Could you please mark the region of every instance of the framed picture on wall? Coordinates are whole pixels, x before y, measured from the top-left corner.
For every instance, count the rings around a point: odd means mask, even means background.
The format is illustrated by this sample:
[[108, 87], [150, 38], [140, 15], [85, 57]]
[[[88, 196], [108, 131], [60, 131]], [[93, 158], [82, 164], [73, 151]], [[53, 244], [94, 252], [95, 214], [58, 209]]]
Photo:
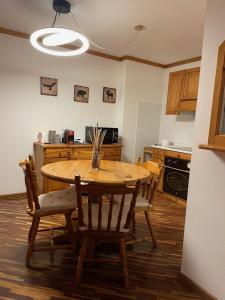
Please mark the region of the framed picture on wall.
[[89, 87], [82, 86], [78, 85], [74, 85], [74, 101], [79, 102], [88, 103], [89, 99]]
[[103, 102], [111, 103], [115, 103], [116, 101], [116, 90], [115, 88], [103, 87]]
[[57, 96], [58, 88], [58, 80], [54, 78], [42, 77], [40, 79], [40, 91], [41, 95], [44, 95]]

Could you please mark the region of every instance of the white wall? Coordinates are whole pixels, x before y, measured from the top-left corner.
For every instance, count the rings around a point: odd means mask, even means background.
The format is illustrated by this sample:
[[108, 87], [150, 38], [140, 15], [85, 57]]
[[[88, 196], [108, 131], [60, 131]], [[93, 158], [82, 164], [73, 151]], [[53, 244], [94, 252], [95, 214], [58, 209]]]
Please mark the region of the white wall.
[[[98, 122], [99, 126], [118, 127], [122, 138], [124, 158], [129, 161], [134, 161], [135, 157], [136, 141], [140, 149], [146, 146], [146, 131], [144, 139], [137, 139], [138, 129], [138, 103], [145, 103], [161, 105], [162, 95], [163, 69], [133, 62], [117, 62], [86, 54], [78, 57], [66, 58], [55, 57], [43, 54], [33, 49], [28, 40], [4, 35], [0, 35], [0, 101], [1, 105], [0, 116], [1, 144], [2, 143], [0, 161], [1, 165], [0, 174], [0, 195], [23, 192], [24, 186], [22, 173], [18, 166], [18, 162], [32, 152], [32, 142], [36, 140], [36, 134], [40, 131], [47, 133], [54, 128], [58, 133], [62, 133], [62, 129], [75, 129], [75, 137], [83, 139], [85, 125], [94, 125]], [[40, 76], [58, 78], [58, 97], [40, 95]], [[89, 86], [89, 104], [73, 102], [73, 88], [75, 84]], [[102, 101], [103, 86], [117, 88], [117, 104], [109, 104]], [[145, 128], [155, 133], [158, 132], [159, 122], [159, 117], [153, 129]], [[153, 121], [149, 120], [150, 126]], [[151, 138], [148, 143], [152, 143]]]
[[[137, 134], [139, 133], [138, 126], [138, 103], [146, 103], [153, 104], [161, 106], [163, 87], [163, 76], [164, 70], [159, 68], [142, 64], [138, 64], [130, 61], [126, 61], [126, 73], [124, 93], [124, 105], [123, 132], [123, 143], [125, 146], [123, 153], [123, 160], [127, 161], [134, 162], [136, 157], [139, 153], [134, 152], [136, 149], [135, 144], [136, 146]], [[158, 122], [155, 122], [155, 126], [152, 126], [152, 122], [149, 118], [148, 126], [147, 126], [141, 130], [149, 132], [149, 136], [150, 136], [148, 145], [145, 144], [141, 145], [142, 150], [144, 146], [150, 146], [152, 142], [151, 137], [153, 132], [158, 131], [160, 119], [158, 119]], [[158, 142], [158, 139], [154, 142]]]
[[168, 92], [169, 74], [170, 72], [182, 70], [194, 67], [200, 66], [200, 61], [170, 68], [166, 69], [164, 73], [163, 94], [162, 107], [159, 138], [159, 143], [161, 143], [163, 139], [167, 139], [172, 143], [182, 145], [192, 146], [193, 142], [193, 133], [195, 117], [195, 113], [188, 113], [186, 112], [179, 115], [166, 115], [167, 94]]
[[[61, 133], [63, 128], [67, 128], [74, 129], [76, 137], [84, 138], [84, 131], [85, 125], [95, 125], [98, 121], [100, 126], [104, 126], [121, 127], [121, 116], [117, 113], [122, 111], [122, 99], [120, 93], [122, 92], [121, 79], [122, 74], [121, 69], [122, 65], [118, 62], [113, 61], [88, 55], [70, 58], [63, 58], [55, 57], [43, 54], [33, 49], [30, 45], [28, 40], [4, 35], [0, 35], [0, 128], [1, 132], [0, 179], [0, 195], [20, 192], [24, 191], [24, 186], [22, 173], [18, 166], [18, 161], [27, 156], [32, 150], [32, 142], [36, 140], [36, 134], [40, 131], [47, 133], [49, 129], [54, 129]], [[58, 97], [40, 95], [40, 76], [58, 78]], [[74, 84], [89, 86], [90, 89], [89, 104], [73, 102], [73, 90]], [[117, 100], [116, 104], [109, 104], [102, 101], [103, 86], [117, 88]]]
[[225, 300], [225, 219], [224, 215], [225, 209], [225, 186], [224, 182], [225, 174], [225, 153], [220, 153], [198, 149], [198, 145], [202, 143], [207, 143], [215, 76], [218, 48], [221, 43], [225, 40], [225, 0], [208, 0], [208, 5], [204, 36], [200, 79], [198, 105], [194, 130], [194, 149], [192, 157], [192, 161], [187, 210], [184, 240], [183, 258], [182, 265], [182, 272], [197, 283], [207, 291], [221, 300]]

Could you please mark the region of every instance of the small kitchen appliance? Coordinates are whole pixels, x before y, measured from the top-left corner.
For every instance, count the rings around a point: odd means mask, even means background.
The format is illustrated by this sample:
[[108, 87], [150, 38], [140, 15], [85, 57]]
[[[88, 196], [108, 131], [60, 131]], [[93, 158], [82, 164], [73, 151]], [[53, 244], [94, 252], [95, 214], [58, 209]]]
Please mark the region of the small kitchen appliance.
[[74, 144], [74, 131], [72, 130], [66, 129], [63, 134], [62, 141], [62, 143], [69, 144]]
[[[117, 143], [118, 141], [118, 128], [101, 127], [97, 127], [102, 130], [102, 133], [105, 129], [106, 131], [106, 133], [104, 137], [103, 144], [110, 144]], [[91, 140], [90, 135], [92, 136], [93, 127], [89, 126], [86, 126], [85, 129], [85, 140], [87, 143], [91, 143]]]

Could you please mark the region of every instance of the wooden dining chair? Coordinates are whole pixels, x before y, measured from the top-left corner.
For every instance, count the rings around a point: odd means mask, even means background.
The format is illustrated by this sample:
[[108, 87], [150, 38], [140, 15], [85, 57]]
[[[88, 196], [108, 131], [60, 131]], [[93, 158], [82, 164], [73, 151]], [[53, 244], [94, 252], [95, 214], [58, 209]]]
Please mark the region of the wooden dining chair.
[[[33, 252], [47, 251], [51, 251], [57, 249], [68, 248], [68, 245], [55, 245], [51, 244], [50, 246], [42, 247], [35, 247], [35, 239], [38, 231], [45, 231], [50, 229], [39, 229], [38, 230], [41, 218], [60, 214], [64, 214], [66, 221], [66, 226], [65, 226], [68, 230], [71, 241], [70, 247], [76, 248], [76, 245], [73, 233], [73, 228], [71, 222], [71, 216], [72, 212], [76, 209], [77, 205], [76, 200], [76, 193], [74, 188], [66, 189], [39, 195], [37, 191], [37, 184], [36, 182], [34, 165], [31, 156], [29, 159], [21, 161], [19, 165], [23, 170], [25, 181], [26, 190], [27, 196], [27, 207], [26, 211], [32, 218], [32, 223], [28, 235], [28, 247], [26, 255], [26, 262], [27, 266], [30, 266], [30, 260]], [[57, 227], [56, 229], [62, 229], [62, 227]]]
[[[153, 202], [163, 171], [163, 165], [159, 165], [158, 163], [151, 161], [147, 161], [142, 164], [143, 163], [139, 163], [139, 165], [149, 170], [150, 174], [148, 180], [144, 183], [141, 194], [140, 193], [137, 197], [136, 205], [134, 210], [132, 222], [133, 227], [132, 225], [133, 230], [132, 235], [135, 238], [127, 243], [129, 244], [149, 239], [151, 238], [153, 242], [153, 248], [157, 248], [157, 243], [151, 222], [150, 215], [153, 206]], [[135, 213], [137, 212], [143, 212], [149, 229], [150, 235], [151, 236], [147, 236], [140, 238], [139, 239], [136, 235], [136, 226]]]
[[[140, 180], [133, 186], [127, 186], [124, 184], [107, 184], [91, 182], [87, 183], [81, 182], [80, 176], [78, 174], [75, 178], [75, 183], [77, 194], [77, 198], [79, 222], [78, 230], [82, 240], [76, 272], [75, 279], [75, 283], [77, 286], [80, 282], [81, 275], [83, 268], [83, 264], [85, 260], [92, 261], [98, 261], [98, 259], [93, 259], [92, 255], [87, 257], [87, 254], [93, 247], [97, 241], [110, 242], [115, 242], [119, 244], [120, 254], [120, 258], [122, 262], [123, 278], [125, 287], [129, 287], [129, 286], [125, 240], [125, 238], [129, 233], [130, 224], [140, 184]], [[111, 196], [108, 199], [104, 198], [105, 193], [106, 194]], [[127, 195], [131, 196], [128, 203], [126, 200]], [[117, 202], [114, 201], [114, 196], [117, 196]], [[82, 194], [88, 194], [86, 198]]]

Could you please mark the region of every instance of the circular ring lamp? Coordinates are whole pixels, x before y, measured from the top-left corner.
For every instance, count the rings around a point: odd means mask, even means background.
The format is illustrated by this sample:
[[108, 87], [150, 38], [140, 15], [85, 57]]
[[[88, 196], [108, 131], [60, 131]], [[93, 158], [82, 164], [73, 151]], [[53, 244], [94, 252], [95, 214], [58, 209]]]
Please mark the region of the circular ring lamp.
[[[46, 28], [40, 29], [32, 33], [30, 37], [30, 41], [33, 47], [40, 51], [50, 55], [61, 56], [72, 56], [79, 55], [87, 51], [89, 47], [89, 42], [87, 38], [81, 34], [72, 30], [63, 28], [58, 28], [50, 27]], [[65, 0], [53, 0], [53, 8], [56, 12], [55, 21], [58, 14], [62, 13], [66, 14], [70, 13], [70, 3]], [[54, 50], [46, 47], [55, 47], [64, 45], [78, 40], [81, 42], [82, 46], [73, 50]]]

